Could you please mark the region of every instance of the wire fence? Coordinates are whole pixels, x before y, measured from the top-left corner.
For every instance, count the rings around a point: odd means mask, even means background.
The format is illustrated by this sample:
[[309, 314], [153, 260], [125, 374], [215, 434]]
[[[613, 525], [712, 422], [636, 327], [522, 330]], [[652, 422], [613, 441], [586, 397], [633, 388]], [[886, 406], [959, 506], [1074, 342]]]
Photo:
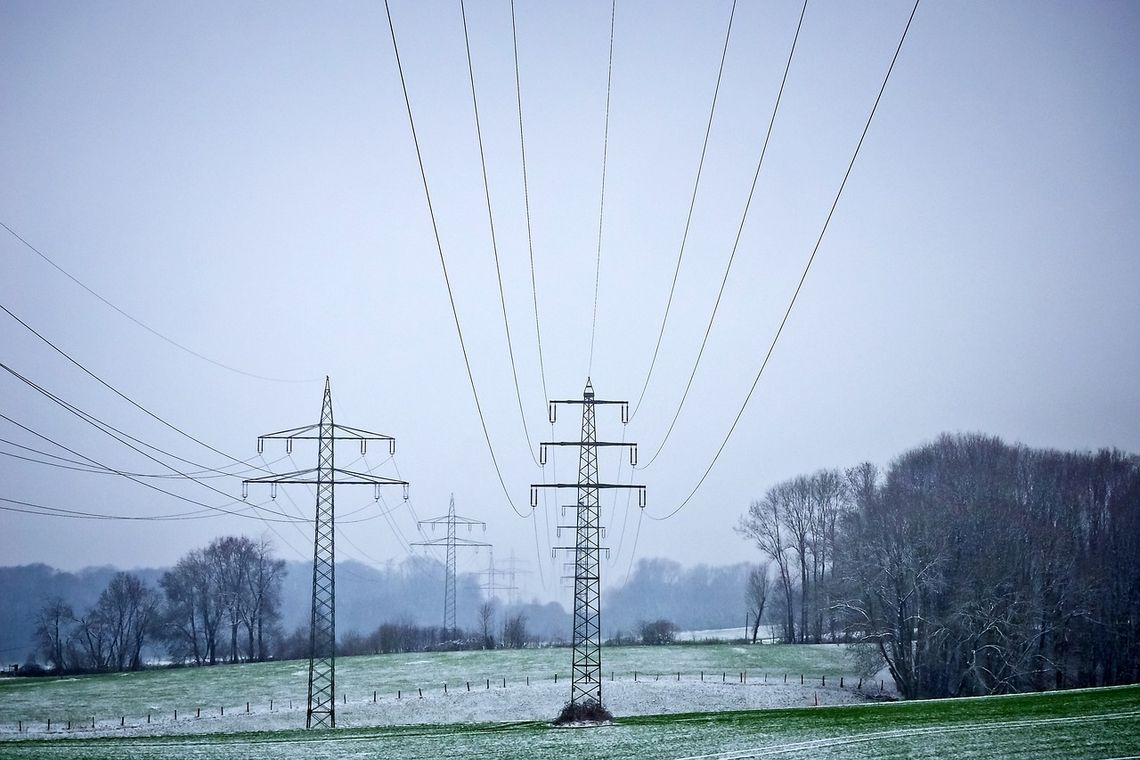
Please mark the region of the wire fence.
[[[62, 733], [114, 729], [136, 729], [150, 725], [295, 712], [307, 712], [307, 698], [303, 696], [245, 700], [237, 704], [180, 706], [133, 715], [121, 714], [62, 718], [30, 716], [0, 723], [0, 733]], [[673, 681], [706, 684], [710, 686], [762, 687], [767, 686], [792, 686], [815, 690], [815, 702], [818, 706], [818, 689], [837, 689], [856, 693], [869, 698], [888, 694], [887, 683], [856, 676], [737, 670], [722, 670], [691, 671], [609, 671], [602, 674], [603, 682], [649, 684]], [[340, 693], [338, 703], [343, 706], [379, 705], [388, 702], [459, 697], [474, 692], [498, 691], [570, 683], [568, 674], [555, 672], [547, 676], [487, 676], [455, 682], [434, 682], [428, 685]]]

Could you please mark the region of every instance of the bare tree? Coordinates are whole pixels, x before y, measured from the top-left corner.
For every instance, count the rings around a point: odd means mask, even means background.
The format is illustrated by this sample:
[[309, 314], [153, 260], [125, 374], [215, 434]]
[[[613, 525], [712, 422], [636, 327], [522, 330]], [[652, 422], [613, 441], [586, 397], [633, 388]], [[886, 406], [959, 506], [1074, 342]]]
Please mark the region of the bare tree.
[[265, 537], [252, 546], [250, 551], [244, 555], [250, 564], [245, 574], [247, 602], [243, 619], [247, 632], [249, 657], [261, 661], [266, 658], [266, 631], [279, 617], [281, 586], [285, 571], [285, 562], [272, 556], [272, 543]]
[[526, 625], [527, 619], [525, 614], [520, 613], [508, 617], [504, 625], [502, 640], [504, 647], [518, 649], [522, 648], [527, 644], [528, 634]]
[[493, 600], [489, 600], [482, 603], [479, 607], [477, 612], [478, 618], [478, 629], [481, 633], [483, 645], [483, 649], [495, 649], [494, 633], [495, 604]]
[[59, 597], [53, 597], [37, 612], [35, 632], [40, 651], [50, 666], [57, 671], [64, 671], [68, 668], [67, 655], [72, 636], [72, 629], [76, 621], [72, 608]]
[[747, 515], [740, 519], [735, 529], [740, 534], [754, 541], [761, 551], [777, 564], [779, 586], [783, 593], [783, 617], [784, 641], [795, 642], [795, 631], [794, 602], [796, 590], [789, 562], [789, 548], [786, 542], [786, 532], [783, 526], [784, 500], [778, 487], [769, 490], [762, 500], [751, 502]]
[[760, 624], [772, 585], [769, 575], [770, 563], [765, 563], [753, 569], [749, 573], [746, 592], [747, 600], [750, 611], [754, 616], [754, 621], [751, 634], [751, 643], [756, 644]]
[[130, 573], [120, 572], [113, 577], [92, 609], [78, 621], [77, 638], [85, 659], [85, 667], [93, 669], [136, 670], [142, 666], [142, 649], [156, 627], [160, 598], [136, 576]]
[[193, 550], [180, 559], [173, 569], [165, 573], [159, 582], [166, 599], [165, 613], [163, 617], [163, 634], [169, 654], [177, 661], [192, 659], [197, 664], [215, 664], [218, 656], [217, 636], [224, 614], [218, 589], [217, 568], [202, 550]]

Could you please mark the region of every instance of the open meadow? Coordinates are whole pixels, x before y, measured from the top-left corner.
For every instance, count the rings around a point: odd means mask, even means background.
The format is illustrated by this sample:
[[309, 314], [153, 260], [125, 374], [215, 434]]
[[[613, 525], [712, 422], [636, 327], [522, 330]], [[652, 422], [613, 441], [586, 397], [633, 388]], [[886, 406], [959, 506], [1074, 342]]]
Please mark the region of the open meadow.
[[942, 757], [958, 755], [1121, 758], [1140, 754], [1140, 686], [978, 699], [877, 703], [879, 682], [861, 682], [843, 646], [747, 646], [722, 644], [660, 647], [613, 647], [605, 649], [603, 694], [617, 718], [611, 726], [554, 729], [548, 722], [568, 696], [567, 649], [402, 654], [343, 658], [338, 663], [336, 731], [303, 731], [306, 663], [295, 661], [48, 679], [0, 680], [0, 758], [237, 758], [258, 755], [289, 758], [436, 758], [462, 751], [466, 756], [511, 758], [576, 757], [748, 758], [773, 756]]
[[[7, 679], [0, 681], [0, 736], [39, 734], [43, 736], [196, 733], [289, 729], [304, 725], [307, 661], [288, 661], [199, 668], [181, 668], [61, 678]], [[337, 669], [337, 727], [549, 719], [569, 697], [569, 648], [394, 654], [339, 659]], [[616, 714], [631, 715], [844, 703], [863, 699], [853, 688], [860, 682], [843, 647], [831, 645], [751, 646], [719, 644], [652, 647], [606, 647], [603, 660], [605, 701]]]

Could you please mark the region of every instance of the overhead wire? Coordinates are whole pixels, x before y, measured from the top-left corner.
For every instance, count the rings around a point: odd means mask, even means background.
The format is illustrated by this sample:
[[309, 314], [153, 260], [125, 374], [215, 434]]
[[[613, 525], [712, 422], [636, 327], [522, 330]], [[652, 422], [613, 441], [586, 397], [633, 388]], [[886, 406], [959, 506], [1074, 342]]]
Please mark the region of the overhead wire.
[[600, 270], [603, 228], [606, 176], [608, 156], [608, 131], [610, 112], [615, 21], [616, 17], [616, 0], [612, 0], [608, 63], [605, 113], [603, 139], [603, 153], [599, 210], [598, 238], [595, 274], [595, 282], [588, 367], [587, 376], [592, 375], [592, 366], [595, 345], [600, 279]]
[[640, 509], [632, 546], [629, 565], [624, 582], [624, 584], [628, 584], [637, 555], [637, 547], [643, 518], [645, 515], [645, 509]]
[[514, 66], [518, 115], [524, 203], [533, 305], [535, 318], [536, 338], [540, 375], [544, 399], [549, 399], [546, 382], [542, 345], [538, 303], [532, 227], [529, 199], [529, 187], [523, 121], [523, 109], [521, 97], [521, 86], [515, 6], [514, 0], [511, 0], [511, 20]]
[[[54, 462], [42, 460], [5, 451], [0, 451], [0, 455], [7, 456], [52, 467], [96, 474], [118, 474], [110, 470], [93, 467], [83, 463], [78, 460], [65, 457], [22, 444], [0, 437], [0, 443], [15, 447], [53, 459], [59, 460]], [[210, 479], [226, 477], [237, 477], [245, 473], [241, 472], [204, 474], [212, 471], [202, 470], [197, 472], [190, 471], [186, 474], [201, 479]], [[123, 471], [136, 477], [160, 479], [181, 479], [182, 475], [167, 473], [148, 473], [127, 471]], [[245, 472], [255, 472], [251, 468]], [[281, 461], [283, 457], [274, 461]]]
[[[257, 519], [258, 515], [253, 515], [240, 511], [231, 510], [226, 508], [232, 504], [242, 504], [237, 499], [221, 506], [214, 506], [164, 489], [116, 470], [96, 460], [70, 448], [0, 412], [0, 418], [16, 426], [37, 437], [96, 465], [113, 471], [132, 481], [151, 489], [185, 502], [217, 512], [248, 519]], [[260, 509], [278, 514], [260, 505], [248, 505], [248, 508]], [[289, 522], [292, 520], [275, 518], [265, 518], [278, 522]]]
[[[166, 462], [161, 460], [129, 442], [125, 438], [159, 451], [163, 450], [145, 443], [74, 405], [21, 374], [1, 361], [0, 368], [67, 411], [116, 441], [185, 479], [229, 499], [229, 494], [182, 471]], [[121, 469], [112, 468], [96, 463], [116, 474], [165, 493], [171, 493], [145, 482]], [[56, 445], [91, 461], [90, 458], [52, 441]], [[14, 424], [18, 424], [9, 418], [4, 417]]]
[[0, 220], [0, 226], [26, 247], [81, 288], [110, 308], [143, 329], [173, 346], [199, 359], [218, 367], [240, 375], [265, 381], [281, 383], [307, 383], [319, 381], [317, 379], [285, 379], [266, 376], [239, 369], [211, 358], [192, 349], [143, 322], [88, 286], [24, 238], [5, 222]]
[[630, 421], [635, 418], [646, 393], [658, 356], [674, 296], [683, 257], [688, 237], [710, 137], [732, 29], [737, 1], [733, 0], [724, 40], [716, 81], [695, 179], [674, 272], [662, 320], [650, 364], [639, 396], [629, 417]]
[[914, 4], [859, 139], [819, 234], [782, 318], [748, 392], [729, 429], [708, 466], [688, 496], [674, 509], [662, 517], [649, 516], [658, 521], [669, 519], [686, 506], [708, 477], [735, 430], [766, 368], [814, 261], [851, 173], [899, 56], [921, 0], [915, 0]]
[[0, 510], [25, 513], [34, 515], [81, 519], [129, 521], [171, 521], [203, 519], [214, 516], [208, 510], [195, 510], [190, 512], [174, 513], [158, 515], [124, 515], [100, 513], [84, 511], [39, 504], [0, 496], [0, 501], [10, 504], [21, 505], [17, 507], [6, 507], [0, 506]]
[[537, 466], [539, 464], [527, 423], [521, 394], [506, 305], [489, 185], [489, 179], [482, 133], [467, 20], [464, 0], [460, 0], [460, 5], [471, 94], [483, 182], [489, 228], [504, 330], [506, 337], [509, 358], [519, 414], [527, 444], [528, 453]]
[[[247, 467], [252, 460], [241, 460], [214, 447], [182, 429], [134, 400], [106, 381], [30, 325], [1, 303], [0, 309], [29, 332], [100, 384], [136, 408], [173, 431], [234, 463]], [[202, 468], [203, 472], [222, 473], [221, 469], [205, 467], [167, 452], [163, 452], [176, 459]]]
[[[533, 232], [529, 198], [529, 183], [525, 144], [525, 136], [518, 46], [517, 17], [514, 0], [510, 0], [511, 16], [512, 46], [516, 91], [516, 99], [518, 118], [525, 218], [527, 231], [527, 241], [533, 306], [540, 377], [544, 399], [549, 399], [545, 374], [537, 290], [537, 281], [534, 255]], [[534, 520], [533, 531], [535, 535], [536, 555], [541, 588], [546, 591], [545, 576], [543, 569], [544, 556], [542, 550], [542, 544], [539, 539], [537, 518], [532, 509], [532, 516]], [[549, 514], [547, 508], [547, 494], [544, 488], [544, 518], [546, 525], [546, 544], [549, 551]]]
[[526, 518], [526, 514], [518, 509], [507, 487], [494, 450], [476, 386], [447, 268], [440, 235], [429, 187], [406, 82], [390, 9], [389, 0], [385, 0], [385, 8], [398, 72], [419, 168], [432, 227], [449, 301], [472, 394], [490, 457], [504, 495], [515, 514], [521, 518]]
[[710, 315], [702, 341], [683, 393], [664, 436], [656, 451], [644, 465], [640, 465], [637, 469], [644, 469], [651, 466], [663, 449], [675, 426], [693, 383], [698, 368], [709, 338], [735, 258], [751, 205], [785, 87], [809, 0], [804, 0], [803, 4], [777, 96], [772, 112], [748, 196], [743, 210], [733, 246], [730, 253], [714, 305]]

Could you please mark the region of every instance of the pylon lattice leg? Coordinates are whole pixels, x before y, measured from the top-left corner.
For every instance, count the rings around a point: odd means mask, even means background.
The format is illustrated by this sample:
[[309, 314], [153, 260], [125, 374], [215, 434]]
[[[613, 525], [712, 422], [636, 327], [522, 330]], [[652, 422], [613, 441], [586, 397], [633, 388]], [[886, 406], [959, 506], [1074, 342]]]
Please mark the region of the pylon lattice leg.
[[317, 502], [316, 507], [310, 639], [310, 660], [308, 678], [308, 701], [306, 727], [335, 727], [335, 584], [334, 459], [334, 438], [331, 393], [326, 381], [319, 433]]
[[575, 550], [574, 607], [571, 702], [575, 704], [595, 703], [601, 705], [600, 593], [600, 515], [597, 483], [598, 475], [595, 417], [592, 388], [588, 386], [583, 403]]

